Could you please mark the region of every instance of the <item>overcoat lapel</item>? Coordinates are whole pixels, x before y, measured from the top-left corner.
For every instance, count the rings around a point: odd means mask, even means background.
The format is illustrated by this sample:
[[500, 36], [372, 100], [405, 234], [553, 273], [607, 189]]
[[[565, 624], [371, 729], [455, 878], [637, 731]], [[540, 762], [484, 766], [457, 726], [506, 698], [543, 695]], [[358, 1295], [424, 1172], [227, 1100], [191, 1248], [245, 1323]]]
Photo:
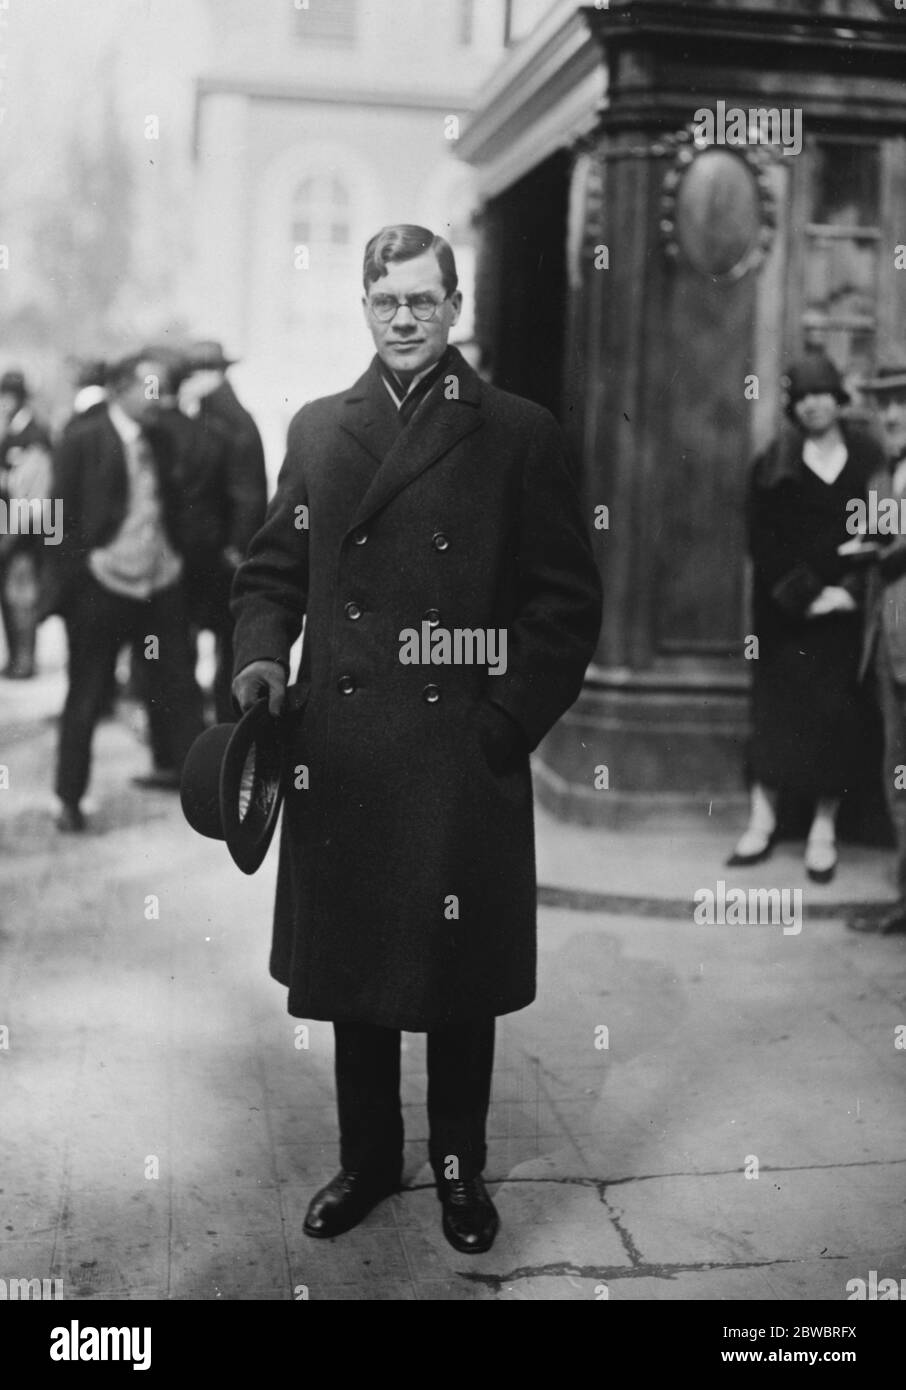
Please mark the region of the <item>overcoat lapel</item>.
[[345, 396], [340, 419], [341, 428], [347, 433], [378, 463], [384, 462], [401, 430], [396, 408], [382, 382], [376, 359]]
[[105, 496], [121, 505], [127, 496], [128, 486], [128, 477], [125, 451], [119, 434], [106, 411], [100, 425], [103, 438], [103, 447], [99, 454], [97, 472], [90, 485], [95, 489], [98, 495]]
[[[421, 404], [412, 419], [389, 447], [350, 524], [350, 530], [365, 522], [455, 445], [482, 425], [480, 380], [455, 348], [451, 353], [449, 368]], [[347, 409], [341, 425], [374, 457], [380, 444], [376, 403], [373, 394], [375, 390], [385, 391], [376, 360], [346, 399]], [[457, 399], [447, 399], [444, 381], [448, 375], [457, 378]]]

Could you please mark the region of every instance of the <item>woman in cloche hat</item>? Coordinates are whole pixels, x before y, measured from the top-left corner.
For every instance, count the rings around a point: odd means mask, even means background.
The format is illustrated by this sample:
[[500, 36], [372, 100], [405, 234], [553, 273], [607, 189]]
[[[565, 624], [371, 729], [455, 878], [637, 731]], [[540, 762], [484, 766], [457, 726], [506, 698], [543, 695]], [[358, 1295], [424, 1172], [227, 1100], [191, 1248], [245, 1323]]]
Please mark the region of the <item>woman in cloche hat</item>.
[[840, 547], [853, 539], [846, 526], [848, 501], [866, 496], [868, 480], [881, 463], [880, 447], [870, 436], [840, 417], [841, 408], [849, 399], [835, 364], [821, 352], [811, 352], [792, 366], [786, 379], [788, 424], [752, 466], [747, 502], [748, 539], [753, 565], [753, 615], [758, 647], [753, 663], [752, 724], [749, 760], [751, 799], [749, 822], [727, 863], [732, 866], [751, 866], [770, 855], [776, 832], [780, 793], [800, 797], [814, 808], [805, 851], [805, 867], [812, 881], [824, 883], [833, 877], [837, 861], [835, 826], [840, 799], [857, 775], [860, 745], [858, 670], [861, 634], [859, 612], [863, 569], [857, 557], [840, 554]]

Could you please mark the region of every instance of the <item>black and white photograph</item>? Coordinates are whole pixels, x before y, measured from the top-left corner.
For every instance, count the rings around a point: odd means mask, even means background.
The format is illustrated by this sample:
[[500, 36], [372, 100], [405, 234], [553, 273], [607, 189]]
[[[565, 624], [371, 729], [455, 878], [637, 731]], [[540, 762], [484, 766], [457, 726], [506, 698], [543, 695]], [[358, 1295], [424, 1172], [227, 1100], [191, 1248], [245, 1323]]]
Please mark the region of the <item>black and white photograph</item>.
[[593, 1325], [658, 1344], [658, 1331], [708, 1318], [693, 1365], [869, 1363], [892, 1323], [854, 1304], [906, 1300], [906, 0], [0, 0], [0, 1303], [27, 1370], [76, 1362], [152, 1370], [158, 1317], [191, 1326], [230, 1303], [229, 1328], [288, 1327], [261, 1303], [426, 1301], [606, 1303]]

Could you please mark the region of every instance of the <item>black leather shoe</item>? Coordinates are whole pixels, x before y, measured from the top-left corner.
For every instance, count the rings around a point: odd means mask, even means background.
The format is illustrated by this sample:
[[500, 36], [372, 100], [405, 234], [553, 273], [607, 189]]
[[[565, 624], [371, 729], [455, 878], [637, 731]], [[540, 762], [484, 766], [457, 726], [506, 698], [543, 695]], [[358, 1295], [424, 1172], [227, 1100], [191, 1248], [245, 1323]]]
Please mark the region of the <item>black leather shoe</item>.
[[71, 803], [62, 803], [55, 822], [58, 830], [64, 833], [82, 833], [85, 829], [85, 821], [84, 816], [79, 806]]
[[303, 1226], [306, 1235], [316, 1238], [330, 1238], [344, 1233], [360, 1223], [372, 1208], [388, 1196], [399, 1191], [401, 1180], [375, 1176], [367, 1173], [341, 1171], [317, 1193], [310, 1203]]
[[458, 1251], [465, 1253], [483, 1253], [491, 1248], [499, 1228], [499, 1217], [480, 1175], [470, 1179], [460, 1180], [441, 1179], [438, 1183], [438, 1195], [443, 1207], [442, 1228], [447, 1241]]

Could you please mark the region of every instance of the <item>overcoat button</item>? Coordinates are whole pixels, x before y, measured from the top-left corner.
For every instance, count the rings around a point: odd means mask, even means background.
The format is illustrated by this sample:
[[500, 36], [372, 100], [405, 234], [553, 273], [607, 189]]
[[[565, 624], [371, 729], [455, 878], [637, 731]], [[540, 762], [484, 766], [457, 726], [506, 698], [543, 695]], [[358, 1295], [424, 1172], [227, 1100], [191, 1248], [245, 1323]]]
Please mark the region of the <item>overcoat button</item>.
[[441, 693], [438, 685], [430, 684], [424, 687], [422, 694], [424, 700], [428, 703], [435, 703], [439, 701], [441, 697]]
[[423, 614], [423, 620], [432, 626], [437, 626], [440, 621], [440, 617], [439, 610], [435, 608], [430, 608]]
[[437, 551], [445, 551], [449, 546], [449, 541], [445, 534], [441, 532], [436, 532], [432, 539], [434, 547]]
[[365, 529], [360, 527], [355, 529], [352, 533], [352, 539], [354, 543], [359, 546], [366, 544], [369, 535]]
[[337, 684], [337, 688], [342, 695], [350, 695], [354, 693], [356, 689], [356, 684], [353, 678], [347, 674], [339, 678]]
[[359, 605], [355, 601], [350, 601], [345, 604], [345, 614], [350, 621], [357, 621], [362, 615], [362, 611]]

